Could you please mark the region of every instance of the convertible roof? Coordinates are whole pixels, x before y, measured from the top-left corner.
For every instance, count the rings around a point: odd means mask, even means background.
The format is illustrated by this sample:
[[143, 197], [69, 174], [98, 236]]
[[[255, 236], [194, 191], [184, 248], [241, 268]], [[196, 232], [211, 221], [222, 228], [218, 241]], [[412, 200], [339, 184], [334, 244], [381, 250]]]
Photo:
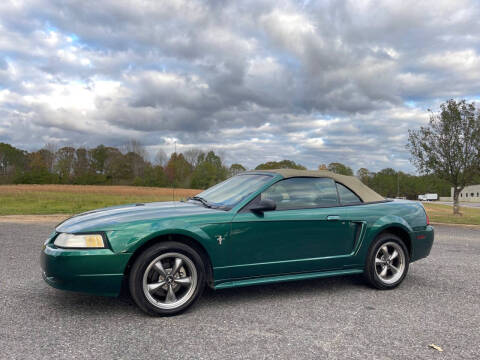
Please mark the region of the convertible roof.
[[340, 175], [326, 170], [320, 170], [316, 171], [308, 170], [284, 169], [275, 169], [273, 170], [258, 170], [254, 172], [266, 172], [280, 174], [285, 178], [298, 177], [324, 177], [331, 178], [347, 187], [357, 194], [364, 202], [373, 202], [386, 200], [386, 199], [365, 185], [357, 178], [353, 176]]

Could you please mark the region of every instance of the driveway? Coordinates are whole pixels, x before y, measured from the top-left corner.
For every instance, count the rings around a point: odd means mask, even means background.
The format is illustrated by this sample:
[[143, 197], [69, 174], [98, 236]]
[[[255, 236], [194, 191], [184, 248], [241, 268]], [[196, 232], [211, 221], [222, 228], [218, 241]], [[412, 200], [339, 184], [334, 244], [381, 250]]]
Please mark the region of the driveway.
[[[60, 291], [49, 287], [42, 280], [39, 265], [39, 253], [43, 240], [51, 232], [53, 224], [15, 223], [2, 222], [0, 226], [0, 272], [0, 353], [2, 359], [117, 358], [130, 359], [227, 359], [232, 358], [255, 359], [263, 358], [332, 359], [480, 359], [480, 230], [471, 228], [436, 226], [436, 241], [430, 257], [412, 264], [406, 281], [394, 291], [377, 291], [366, 286], [360, 276], [316, 280], [206, 292], [197, 305], [183, 315], [166, 318], [154, 318], [143, 315], [128, 299], [106, 298]], [[444, 349], [443, 353], [431, 348], [428, 344], [435, 344]]]

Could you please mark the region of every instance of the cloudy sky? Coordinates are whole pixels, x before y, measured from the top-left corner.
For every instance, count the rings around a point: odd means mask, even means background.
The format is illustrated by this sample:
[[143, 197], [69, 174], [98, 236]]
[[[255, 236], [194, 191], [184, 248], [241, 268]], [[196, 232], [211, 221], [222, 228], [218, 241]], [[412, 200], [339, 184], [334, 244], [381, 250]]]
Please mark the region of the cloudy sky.
[[312, 168], [334, 161], [346, 163], [354, 168], [365, 167], [375, 171], [389, 166], [413, 172], [405, 146], [408, 128], [417, 128], [428, 120], [427, 108], [437, 109], [440, 103], [451, 97], [475, 100], [480, 96], [480, 6], [479, 0], [391, 1], [273, 1], [111, 0], [1, 0], [0, 5], [0, 140], [28, 150], [41, 149], [46, 143], [89, 147], [104, 144], [120, 146], [132, 139], [140, 140], [153, 155], [160, 147], [170, 154], [175, 140], [179, 151], [194, 147], [221, 151], [227, 163], [239, 162], [251, 168], [261, 162], [289, 158]]

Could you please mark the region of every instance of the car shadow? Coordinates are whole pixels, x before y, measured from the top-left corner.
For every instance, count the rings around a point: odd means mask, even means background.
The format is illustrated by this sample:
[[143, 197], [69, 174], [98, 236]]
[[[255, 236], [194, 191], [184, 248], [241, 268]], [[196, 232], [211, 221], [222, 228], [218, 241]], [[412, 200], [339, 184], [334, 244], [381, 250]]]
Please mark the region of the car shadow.
[[[194, 309], [208, 308], [212, 306], [227, 305], [241, 306], [245, 304], [268, 301], [275, 302], [280, 299], [285, 300], [296, 298], [310, 297], [316, 294], [328, 294], [332, 293], [339, 294], [357, 289], [368, 289], [361, 276], [352, 275], [331, 278], [315, 279], [288, 282], [273, 284], [256, 285], [229, 289], [214, 290], [207, 287]], [[95, 318], [100, 317], [115, 317], [146, 316], [138, 309], [129, 295], [125, 292], [119, 297], [106, 297], [58, 290], [50, 288], [46, 288], [37, 295], [42, 296], [43, 306], [55, 311], [57, 315], [90, 317]]]
[[291, 281], [273, 284], [265, 284], [234, 288], [217, 290], [207, 288], [204, 293], [203, 297], [206, 302], [214, 301], [231, 302], [241, 302], [256, 301], [267, 298], [277, 297], [281, 298], [298, 297], [327, 292], [337, 292], [350, 291], [354, 288], [361, 287], [367, 287], [361, 276], [351, 275], [349, 276], [344, 276], [328, 278]]

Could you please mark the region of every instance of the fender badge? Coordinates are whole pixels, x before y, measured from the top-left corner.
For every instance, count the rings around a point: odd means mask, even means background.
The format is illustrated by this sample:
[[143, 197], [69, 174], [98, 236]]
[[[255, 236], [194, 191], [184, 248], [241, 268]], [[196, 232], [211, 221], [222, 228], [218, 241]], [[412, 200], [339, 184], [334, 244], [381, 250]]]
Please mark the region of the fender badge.
[[220, 246], [222, 243], [222, 242], [224, 239], [221, 235], [217, 235], [216, 238]]

